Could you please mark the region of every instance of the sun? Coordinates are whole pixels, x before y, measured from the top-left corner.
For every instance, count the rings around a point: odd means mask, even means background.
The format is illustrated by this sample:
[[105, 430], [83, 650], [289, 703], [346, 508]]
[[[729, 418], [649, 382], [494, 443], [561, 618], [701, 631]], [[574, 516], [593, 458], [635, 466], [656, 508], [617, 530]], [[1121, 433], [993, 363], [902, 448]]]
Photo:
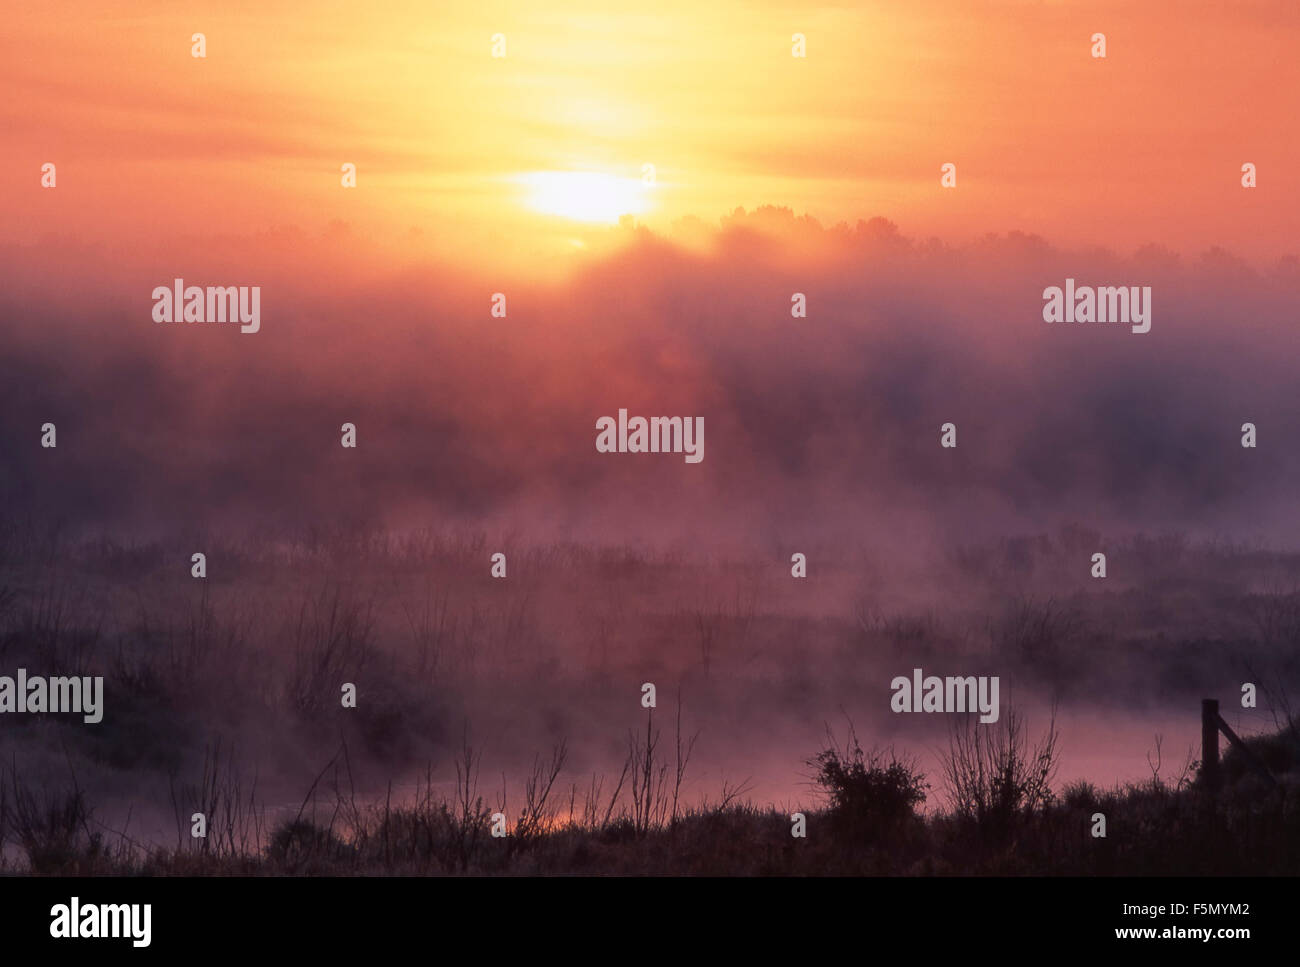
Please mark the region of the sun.
[[568, 171], [529, 172], [515, 179], [527, 190], [526, 204], [534, 211], [589, 223], [616, 223], [622, 215], [641, 215], [649, 206], [649, 186], [641, 180], [597, 172]]

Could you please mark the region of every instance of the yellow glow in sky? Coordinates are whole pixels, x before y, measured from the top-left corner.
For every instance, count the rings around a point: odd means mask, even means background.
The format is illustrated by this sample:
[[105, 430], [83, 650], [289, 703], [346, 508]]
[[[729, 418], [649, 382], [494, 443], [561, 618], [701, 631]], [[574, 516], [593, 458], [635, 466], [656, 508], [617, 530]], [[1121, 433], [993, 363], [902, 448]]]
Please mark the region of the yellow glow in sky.
[[[0, 243], [20, 244], [53, 232], [116, 247], [164, 239], [177, 211], [201, 234], [243, 236], [290, 226], [316, 236], [345, 224], [382, 263], [396, 254], [500, 265], [515, 245], [530, 266], [536, 250], [569, 250], [573, 235], [606, 227], [626, 213], [655, 233], [690, 215], [712, 225], [738, 207], [784, 206], [831, 226], [884, 215], [907, 236], [958, 243], [1012, 230], [1041, 234], [1054, 243], [1132, 248], [1151, 241], [1185, 252], [1220, 246], [1239, 254], [1270, 258], [1294, 250], [1294, 195], [1269, 174], [1294, 167], [1300, 106], [1300, 5], [1108, 0], [922, 0], [909, 4], [792, 4], [785, 0], [664, 0], [648, 7], [597, 0], [483, 0], [475, 5], [388, 0], [363, 17], [348, 3], [305, 14], [301, 0], [265, 0], [208, 11], [200, 25], [169, 0], [100, 0], [71, 18], [51, 18], [41, 4], [10, 4], [0, 42], [0, 87], [23, 95], [0, 100], [0, 136], [14, 164], [0, 165]], [[42, 162], [58, 163], [58, 191], [44, 190], [32, 173]], [[1259, 189], [1245, 192], [1239, 182], [1245, 161], [1259, 166]], [[1090, 56], [1094, 31], [1105, 31], [1111, 44], [1105, 60]], [[192, 57], [190, 37], [199, 30], [208, 38], [205, 58]], [[1172, 28], [1188, 5], [1197, 9], [1197, 28]], [[956, 164], [956, 188], [941, 186], [941, 165]], [[341, 184], [342, 165], [355, 165], [356, 188]], [[658, 173], [653, 187], [638, 178], [648, 164]], [[500, 57], [493, 54], [498, 32], [508, 39]]]
[[534, 211], [583, 222], [614, 224], [623, 215], [641, 215], [648, 209], [650, 187], [641, 180], [596, 172], [552, 171], [548, 172], [534, 172], [519, 176], [517, 180], [526, 190], [525, 203]]

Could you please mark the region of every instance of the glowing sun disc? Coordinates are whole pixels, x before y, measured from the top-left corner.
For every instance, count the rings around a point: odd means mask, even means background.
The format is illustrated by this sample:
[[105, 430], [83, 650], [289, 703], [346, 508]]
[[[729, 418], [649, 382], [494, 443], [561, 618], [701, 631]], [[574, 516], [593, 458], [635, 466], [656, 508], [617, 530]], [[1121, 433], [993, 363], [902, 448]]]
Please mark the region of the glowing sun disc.
[[642, 180], [594, 172], [529, 172], [517, 179], [527, 190], [526, 204], [534, 211], [584, 222], [616, 223], [621, 215], [639, 215], [648, 208], [647, 186]]

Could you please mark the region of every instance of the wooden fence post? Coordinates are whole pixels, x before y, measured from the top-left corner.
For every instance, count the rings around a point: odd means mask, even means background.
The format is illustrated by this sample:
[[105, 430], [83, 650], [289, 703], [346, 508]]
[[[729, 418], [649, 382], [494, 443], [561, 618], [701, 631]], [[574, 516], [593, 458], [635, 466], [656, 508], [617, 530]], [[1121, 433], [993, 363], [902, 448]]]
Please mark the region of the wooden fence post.
[[1219, 701], [1214, 699], [1202, 699], [1202, 743], [1201, 776], [1208, 789], [1217, 789], [1219, 782]]

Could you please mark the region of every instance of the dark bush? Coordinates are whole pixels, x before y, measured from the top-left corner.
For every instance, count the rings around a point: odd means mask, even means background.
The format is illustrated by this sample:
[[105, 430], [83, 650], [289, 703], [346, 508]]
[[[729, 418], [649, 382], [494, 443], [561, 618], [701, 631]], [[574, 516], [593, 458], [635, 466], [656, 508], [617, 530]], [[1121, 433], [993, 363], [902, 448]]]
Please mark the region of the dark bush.
[[926, 800], [927, 784], [912, 762], [899, 760], [891, 750], [864, 752], [852, 734], [845, 748], [838, 747], [832, 738], [831, 745], [808, 763], [815, 767], [814, 781], [828, 800], [832, 823], [841, 831], [869, 840], [898, 832], [919, 819], [914, 809]]

